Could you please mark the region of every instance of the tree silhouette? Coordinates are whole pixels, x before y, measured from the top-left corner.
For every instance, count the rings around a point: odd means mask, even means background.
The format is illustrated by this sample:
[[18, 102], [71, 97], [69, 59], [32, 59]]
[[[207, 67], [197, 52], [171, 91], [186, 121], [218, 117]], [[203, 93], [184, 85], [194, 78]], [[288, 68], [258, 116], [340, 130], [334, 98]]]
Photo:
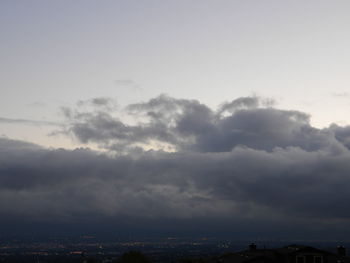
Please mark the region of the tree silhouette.
[[115, 262], [117, 263], [151, 263], [150, 259], [140, 252], [136, 251], [131, 251], [123, 254], [120, 259]]

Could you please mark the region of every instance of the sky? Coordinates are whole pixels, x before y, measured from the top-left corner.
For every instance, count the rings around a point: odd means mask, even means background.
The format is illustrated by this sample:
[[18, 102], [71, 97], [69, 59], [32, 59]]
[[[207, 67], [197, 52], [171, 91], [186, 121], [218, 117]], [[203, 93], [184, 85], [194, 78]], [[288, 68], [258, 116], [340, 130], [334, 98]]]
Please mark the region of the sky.
[[350, 179], [350, 118], [350, 68], [349, 1], [284, 1], [192, 0], [42, 1], [6, 0], [0, 2], [0, 174], [0, 220], [10, 231], [21, 225], [43, 226], [53, 224], [61, 226], [84, 225], [97, 230], [102, 225], [125, 231], [180, 234], [187, 233], [252, 237], [344, 238], [348, 234], [350, 215], [348, 211]]

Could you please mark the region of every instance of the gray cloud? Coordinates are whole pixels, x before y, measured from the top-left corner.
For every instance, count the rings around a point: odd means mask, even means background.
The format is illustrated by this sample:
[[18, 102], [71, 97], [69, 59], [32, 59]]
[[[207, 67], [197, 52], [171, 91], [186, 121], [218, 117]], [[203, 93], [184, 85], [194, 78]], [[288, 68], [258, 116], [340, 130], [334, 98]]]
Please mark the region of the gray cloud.
[[329, 128], [328, 130], [332, 132], [337, 140], [350, 150], [350, 126], [341, 127], [341, 126], [334, 124], [332, 124]]
[[115, 82], [116, 86], [124, 88], [132, 89], [136, 91], [142, 91], [142, 90], [141, 86], [131, 79], [127, 79], [127, 78], [125, 79], [119, 79], [115, 80]]
[[241, 109], [246, 109], [257, 108], [260, 106], [272, 107], [275, 103], [276, 102], [272, 99], [263, 99], [256, 96], [251, 96], [253, 97], [241, 97], [230, 102], [223, 103], [220, 107], [218, 113], [222, 114], [227, 111], [227, 112], [231, 114], [235, 111]]
[[117, 103], [114, 99], [105, 97], [98, 97], [87, 100], [82, 100], [78, 101], [76, 105], [77, 105], [78, 108], [82, 108], [85, 110], [87, 110], [89, 108], [94, 109], [92, 110], [97, 110], [112, 111], [117, 109]]
[[21, 119], [17, 119], [0, 117], [0, 123], [15, 124], [35, 125], [55, 126], [59, 126], [62, 125], [56, 122], [44, 121], [39, 120]]
[[149, 220], [197, 220], [209, 222], [219, 220], [249, 220], [256, 223], [280, 221], [291, 225], [303, 222], [312, 222], [317, 226], [322, 226], [324, 220], [336, 226], [345, 226], [350, 216], [348, 208], [350, 180], [348, 175], [350, 160], [349, 151], [334, 153], [332, 149], [308, 152], [298, 147], [277, 148], [270, 152], [243, 147], [236, 147], [233, 151], [208, 153], [188, 152], [169, 153], [151, 151], [136, 156], [132, 155], [111, 157], [85, 149], [70, 151], [61, 149], [53, 150], [44, 149], [31, 144], [0, 138], [0, 197], [1, 217], [14, 218], [25, 217], [28, 221], [84, 222], [85, 218], [107, 218], [117, 220], [124, 218], [143, 218]]
[[[277, 222], [307, 230], [310, 225], [319, 230], [329, 226], [328, 236], [336, 228], [340, 229], [349, 227], [350, 213], [348, 209], [350, 180], [350, 153], [349, 148], [350, 128], [333, 125], [325, 129], [318, 129], [310, 125], [308, 114], [259, 106], [258, 98], [240, 100], [239, 108], [224, 115], [195, 100], [183, 100], [161, 96], [144, 103], [130, 105], [127, 109], [132, 116], [137, 116], [143, 121], [135, 124], [128, 124], [118, 119], [112, 112], [104, 111], [80, 112], [72, 109], [68, 115], [69, 124], [66, 132], [72, 133], [83, 142], [97, 142], [113, 151], [103, 154], [86, 149], [67, 150], [61, 149], [45, 149], [29, 143], [0, 138], [0, 216], [10, 218], [24, 217], [32, 221], [83, 222], [87, 218], [120, 220], [124, 218], [148, 220], [146, 222], [195, 220], [208, 223], [223, 220], [240, 224], [247, 222], [273, 230]], [[152, 139], [175, 146], [175, 152], [149, 150], [125, 151], [125, 147], [130, 150], [137, 143], [148, 143]], [[123, 148], [123, 155], [116, 154], [116, 144]]]
[[284, 147], [293, 146], [312, 151], [324, 148], [330, 144], [342, 144], [334, 135], [335, 129], [326, 129], [322, 130], [312, 127], [309, 122], [309, 116], [301, 112], [272, 108], [270, 100], [263, 100], [257, 97], [250, 97], [240, 98], [228, 103], [221, 105], [217, 111], [211, 109], [207, 106], [195, 100], [177, 99], [162, 95], [147, 102], [130, 105], [126, 108], [131, 117], [135, 116], [142, 120], [132, 125], [124, 122], [114, 115], [112, 111], [79, 112], [69, 111], [69, 124], [65, 132], [72, 134], [83, 143], [94, 142], [105, 148], [112, 149], [130, 148], [140, 143], [147, 144], [155, 141], [161, 144], [171, 145], [175, 149], [179, 151], [216, 152], [229, 151], [240, 144], [254, 149], [271, 151], [276, 147]]

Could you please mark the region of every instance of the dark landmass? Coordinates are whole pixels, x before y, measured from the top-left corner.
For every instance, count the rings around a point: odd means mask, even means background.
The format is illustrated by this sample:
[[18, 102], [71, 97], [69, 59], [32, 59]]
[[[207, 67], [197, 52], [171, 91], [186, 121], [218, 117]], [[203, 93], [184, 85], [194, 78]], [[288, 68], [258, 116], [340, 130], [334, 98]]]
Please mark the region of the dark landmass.
[[[163, 263], [178, 262], [186, 263], [195, 262], [220, 262], [224, 263], [249, 262], [280, 262], [313, 263], [350, 262], [347, 257], [340, 256], [337, 249], [340, 245], [345, 248], [350, 246], [349, 241], [297, 240], [255, 240], [255, 248], [248, 248], [249, 240], [221, 240], [210, 237], [190, 238], [180, 237], [125, 239], [114, 239], [105, 240], [92, 235], [83, 235], [78, 237], [69, 237], [61, 238], [55, 237], [35, 240], [34, 236], [25, 238], [7, 237], [0, 238], [0, 262], [15, 263], [19, 262], [48, 263], [73, 262], [85, 263], [144, 262]], [[297, 253], [304, 253], [304, 259], [300, 256], [296, 261]], [[137, 258], [137, 252], [145, 258]], [[292, 243], [304, 245], [291, 245]], [[125, 258], [126, 254], [130, 256]], [[286, 259], [290, 261], [282, 261]]]

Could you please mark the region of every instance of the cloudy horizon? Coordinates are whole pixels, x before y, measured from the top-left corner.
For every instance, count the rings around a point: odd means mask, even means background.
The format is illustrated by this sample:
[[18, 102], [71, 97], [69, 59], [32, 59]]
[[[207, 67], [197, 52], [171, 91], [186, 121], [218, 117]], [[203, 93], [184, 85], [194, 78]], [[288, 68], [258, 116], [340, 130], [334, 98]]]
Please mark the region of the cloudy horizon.
[[[344, 238], [350, 219], [348, 208], [350, 180], [349, 174], [350, 168], [350, 127], [334, 125], [321, 129], [313, 127], [309, 121], [310, 115], [299, 111], [278, 109], [272, 100], [258, 97], [243, 97], [224, 103], [215, 110], [195, 100], [181, 99], [161, 95], [148, 101], [129, 105], [123, 109], [116, 108], [113, 99], [97, 98], [78, 102], [75, 108], [62, 108], [67, 120], [61, 128], [55, 127], [55, 136], [67, 136], [87, 146], [92, 142], [97, 148], [77, 148], [73, 150], [61, 148], [47, 148], [29, 142], [0, 138], [1, 209], [0, 213], [3, 223], [10, 226], [24, 218], [27, 224], [89, 225], [88, 230], [97, 232], [102, 221], [116, 231], [131, 231], [138, 229], [143, 233], [167, 233], [175, 230], [180, 234], [191, 229], [197, 234], [223, 235], [225, 225], [227, 233], [244, 238], [244, 233], [261, 232], [267, 237], [285, 237], [306, 234], [302, 237]], [[129, 113], [129, 123], [117, 117], [120, 111]], [[193, 227], [194, 221], [203, 227]]]
[[66, 229], [97, 232], [112, 229], [117, 232], [151, 235], [177, 234], [273, 238], [330, 239], [347, 239], [350, 220], [348, 205], [350, 201], [350, 68], [349, 1], [312, 0], [308, 1], [172, 0], [80, 0], [42, 1], [6, 0], [0, 2], [0, 91], [0, 222], [3, 227], [0, 233], [28, 230], [46, 233]]

